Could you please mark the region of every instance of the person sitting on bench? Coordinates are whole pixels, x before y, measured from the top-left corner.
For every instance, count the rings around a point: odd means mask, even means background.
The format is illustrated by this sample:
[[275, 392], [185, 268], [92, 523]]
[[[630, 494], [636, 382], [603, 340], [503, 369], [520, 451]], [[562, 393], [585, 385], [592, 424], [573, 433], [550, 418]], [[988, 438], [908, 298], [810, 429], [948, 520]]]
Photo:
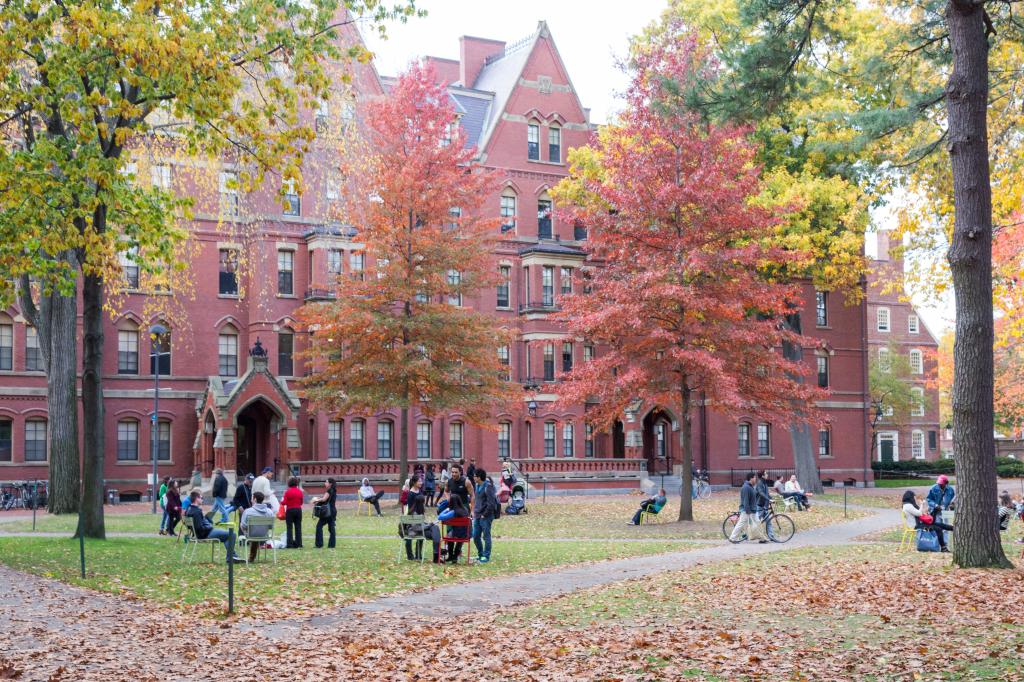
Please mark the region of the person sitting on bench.
[[797, 500], [798, 510], [801, 506], [806, 509], [810, 510], [809, 494], [804, 492], [795, 475], [792, 475], [789, 480], [785, 485], [785, 491], [784, 496], [792, 496]]
[[640, 525], [641, 516], [644, 511], [657, 515], [667, 502], [667, 498], [665, 489], [660, 489], [658, 495], [650, 497], [641, 503], [639, 508], [634, 515], [629, 525]]

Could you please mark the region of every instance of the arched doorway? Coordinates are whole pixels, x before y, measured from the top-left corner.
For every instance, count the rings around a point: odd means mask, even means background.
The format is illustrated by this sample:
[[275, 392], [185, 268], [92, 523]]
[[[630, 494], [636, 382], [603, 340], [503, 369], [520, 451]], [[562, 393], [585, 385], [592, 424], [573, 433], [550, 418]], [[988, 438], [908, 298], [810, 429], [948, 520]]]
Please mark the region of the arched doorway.
[[644, 417], [643, 424], [644, 457], [646, 458], [648, 471], [653, 474], [663, 474], [668, 475], [672, 473], [671, 424], [671, 420], [668, 414], [656, 407]]
[[236, 471], [240, 476], [250, 473], [258, 473], [264, 466], [273, 466], [275, 459], [279, 458], [277, 437], [280, 423], [280, 418], [276, 411], [264, 399], [257, 399], [248, 405], [236, 415]]

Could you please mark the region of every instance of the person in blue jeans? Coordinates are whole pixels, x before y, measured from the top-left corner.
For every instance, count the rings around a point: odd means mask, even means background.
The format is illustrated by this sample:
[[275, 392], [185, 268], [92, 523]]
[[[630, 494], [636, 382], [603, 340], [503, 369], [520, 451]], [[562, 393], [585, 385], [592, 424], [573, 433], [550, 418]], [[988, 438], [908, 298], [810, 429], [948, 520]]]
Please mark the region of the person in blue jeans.
[[482, 468], [476, 468], [474, 472], [475, 482], [475, 493], [473, 507], [473, 539], [480, 563], [489, 563], [492, 548], [491, 525], [498, 512], [499, 505], [493, 483], [488, 479], [486, 471]]
[[226, 501], [228, 490], [228, 482], [221, 468], [215, 469], [215, 475], [213, 481], [211, 494], [213, 498], [213, 511], [221, 514], [220, 522], [224, 524], [228, 519], [229, 510]]
[[[213, 539], [221, 541], [224, 545], [226, 552], [228, 549], [229, 531], [222, 528], [214, 528], [213, 523], [206, 517], [201, 508], [202, 496], [200, 490], [194, 490], [189, 494], [190, 503], [185, 515], [192, 520], [197, 539]], [[232, 558], [236, 561], [243, 561], [237, 555]]]

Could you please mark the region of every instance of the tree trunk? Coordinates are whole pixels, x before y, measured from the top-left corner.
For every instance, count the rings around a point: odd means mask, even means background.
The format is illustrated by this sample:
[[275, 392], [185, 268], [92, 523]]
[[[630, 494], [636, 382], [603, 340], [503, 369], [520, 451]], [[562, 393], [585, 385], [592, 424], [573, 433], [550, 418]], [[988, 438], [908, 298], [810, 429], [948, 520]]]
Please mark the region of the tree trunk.
[[47, 376], [47, 424], [49, 448], [48, 457], [48, 511], [53, 514], [76, 513], [79, 508], [81, 485], [78, 427], [76, 328], [77, 322], [77, 294], [73, 289], [67, 297], [55, 292], [41, 293], [38, 309], [34, 303], [28, 278], [24, 276], [21, 283], [20, 295], [23, 314], [36, 330]]
[[410, 415], [411, 407], [405, 407], [401, 409], [400, 426], [399, 468], [399, 486], [404, 486], [408, 473], [408, 442]]
[[951, 0], [945, 9], [954, 66], [946, 90], [955, 215], [953, 237], [947, 256], [950, 265], [956, 304], [956, 322], [952, 400], [955, 463], [957, 475], [956, 506], [953, 559], [959, 567], [1012, 567], [1003, 551], [993, 507], [997, 494], [993, 429], [993, 313], [991, 260], [992, 238], [991, 196], [987, 141], [988, 45], [983, 4], [968, 0]]
[[[809, 424], [802, 421], [791, 424], [789, 428], [795, 471], [798, 480], [805, 490], [818, 494], [822, 494], [823, 490], [814, 454], [813, 433]], [[788, 360], [798, 363], [803, 362], [803, 348], [798, 344], [783, 342], [783, 355]], [[786, 325], [795, 333], [802, 334], [800, 313], [786, 315]], [[803, 384], [804, 378], [801, 374], [789, 377], [798, 384]]]
[[83, 493], [78, 531], [87, 537], [105, 539], [103, 502], [104, 498], [104, 410], [102, 384], [103, 338], [103, 308], [104, 286], [102, 278], [95, 275], [85, 275], [83, 279], [83, 370], [82, 379], [83, 429]]
[[693, 462], [692, 443], [691, 400], [692, 391], [688, 385], [688, 380], [684, 377], [681, 383], [680, 393], [681, 397], [681, 413], [680, 444], [683, 457], [682, 462], [679, 521], [693, 521], [692, 486], [693, 482], [692, 471]]

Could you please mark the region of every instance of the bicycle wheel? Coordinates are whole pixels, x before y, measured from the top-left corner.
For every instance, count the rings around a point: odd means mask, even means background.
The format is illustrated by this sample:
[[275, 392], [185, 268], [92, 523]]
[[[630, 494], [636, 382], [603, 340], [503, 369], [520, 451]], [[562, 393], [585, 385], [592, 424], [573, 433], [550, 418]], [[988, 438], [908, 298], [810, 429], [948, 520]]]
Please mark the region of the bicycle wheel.
[[711, 487], [708, 483], [704, 481], [700, 481], [697, 486], [697, 497], [700, 499], [708, 499], [711, 494]]
[[768, 537], [772, 542], [781, 543], [787, 542], [792, 538], [795, 533], [795, 525], [791, 518], [785, 515], [776, 514], [771, 516], [766, 522], [766, 529]]
[[732, 539], [732, 533], [740, 517], [739, 512], [734, 512], [725, 518], [722, 525], [722, 531], [725, 538], [734, 544], [745, 541], [747, 537], [745, 533], [739, 538], [735, 540]]

